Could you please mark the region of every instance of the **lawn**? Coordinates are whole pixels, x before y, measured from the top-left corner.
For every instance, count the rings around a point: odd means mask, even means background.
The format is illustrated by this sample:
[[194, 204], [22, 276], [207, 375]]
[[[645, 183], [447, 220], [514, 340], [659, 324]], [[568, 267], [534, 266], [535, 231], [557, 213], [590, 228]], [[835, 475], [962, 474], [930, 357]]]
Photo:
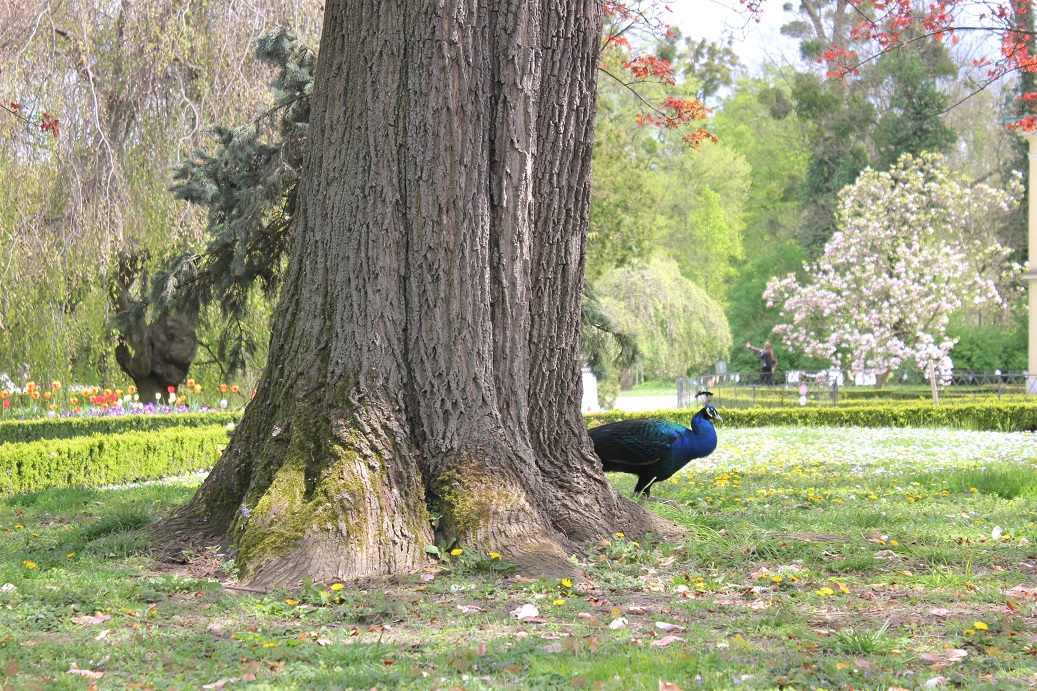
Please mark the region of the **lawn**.
[[[234, 564], [215, 545], [168, 556], [155, 554], [138, 531], [191, 494], [201, 477], [139, 487], [98, 490], [55, 490], [0, 500], [0, 546], [9, 556], [0, 563], [0, 663], [7, 689], [246, 688], [258, 689], [529, 688], [660, 689], [660, 680], [684, 688], [929, 688], [942, 685], [972, 688], [1023, 688], [1037, 679], [1037, 544], [1037, 438], [1032, 434], [932, 430], [763, 428], [722, 430], [717, 453], [653, 491], [666, 500], [651, 507], [688, 530], [678, 543], [635, 542], [619, 533], [588, 547], [580, 562], [585, 576], [571, 581], [526, 580], [490, 556], [466, 552], [414, 576], [362, 584], [314, 584], [290, 590], [256, 593], [234, 580]], [[629, 492], [633, 478], [615, 475], [617, 486]]]

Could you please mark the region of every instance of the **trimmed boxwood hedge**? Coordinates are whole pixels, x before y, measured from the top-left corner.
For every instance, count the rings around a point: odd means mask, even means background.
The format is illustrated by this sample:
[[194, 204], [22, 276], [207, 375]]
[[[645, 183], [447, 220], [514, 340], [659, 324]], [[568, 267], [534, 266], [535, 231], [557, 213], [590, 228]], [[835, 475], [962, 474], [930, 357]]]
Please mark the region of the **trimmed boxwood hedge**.
[[0, 445], [0, 495], [37, 491], [45, 489], [76, 486], [100, 486], [157, 479], [163, 477], [211, 467], [229, 441], [225, 426], [176, 428], [145, 432], [134, 432]]
[[26, 421], [0, 421], [0, 445], [7, 443], [23, 443], [43, 440], [68, 439], [99, 434], [119, 434], [137, 431], [154, 431], [178, 427], [202, 427], [218, 425], [223, 426], [240, 420], [241, 412], [206, 412], [208, 413], [139, 414], [104, 417], [79, 417], [46, 419]]
[[[951, 405], [893, 403], [885, 406], [873, 405], [854, 407], [845, 406], [831, 407], [720, 409], [725, 425], [733, 427], [795, 426], [898, 427], [947, 427], [980, 430], [1011, 431], [1037, 431], [1037, 403], [958, 403]], [[626, 419], [652, 416], [665, 418], [687, 426], [697, 409], [682, 409], [650, 412], [609, 411], [584, 416], [589, 426]]]

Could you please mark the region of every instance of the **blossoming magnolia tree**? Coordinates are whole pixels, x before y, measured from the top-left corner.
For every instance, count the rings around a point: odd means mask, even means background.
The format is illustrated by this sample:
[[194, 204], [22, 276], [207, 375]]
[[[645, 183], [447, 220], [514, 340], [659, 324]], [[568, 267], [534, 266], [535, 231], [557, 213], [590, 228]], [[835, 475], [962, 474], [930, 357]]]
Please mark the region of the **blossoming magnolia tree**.
[[1009, 261], [1010, 249], [998, 243], [993, 230], [1015, 206], [1022, 187], [1016, 179], [1006, 190], [980, 184], [970, 185], [949, 173], [941, 157], [927, 154], [919, 157], [905, 156], [890, 172], [879, 172], [867, 168], [853, 185], [844, 190], [838, 215], [841, 229], [828, 243], [818, 263], [804, 266], [810, 282], [801, 282], [795, 274], [772, 279], [763, 295], [770, 305], [779, 304], [786, 320], [773, 329], [790, 348], [800, 348], [808, 355], [826, 359], [853, 372], [875, 371], [879, 388], [902, 363], [913, 360], [922, 368], [941, 367], [954, 343], [944, 334], [949, 315], [968, 303], [1004, 305], [1020, 290], [1013, 282], [1023, 268]]

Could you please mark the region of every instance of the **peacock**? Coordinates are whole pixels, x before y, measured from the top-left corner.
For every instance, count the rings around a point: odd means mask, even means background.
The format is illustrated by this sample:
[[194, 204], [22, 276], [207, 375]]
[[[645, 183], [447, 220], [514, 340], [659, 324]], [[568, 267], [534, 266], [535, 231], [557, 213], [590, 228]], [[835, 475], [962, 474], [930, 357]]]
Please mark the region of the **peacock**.
[[713, 393], [704, 390], [695, 396], [704, 398], [704, 407], [693, 416], [690, 429], [671, 421], [660, 418], [642, 418], [619, 421], [590, 429], [589, 434], [605, 471], [632, 473], [638, 477], [634, 492], [635, 497], [643, 493], [645, 500], [649, 497], [652, 484], [669, 478], [694, 459], [707, 457], [717, 448], [718, 438], [713, 422], [723, 420], [710, 402]]

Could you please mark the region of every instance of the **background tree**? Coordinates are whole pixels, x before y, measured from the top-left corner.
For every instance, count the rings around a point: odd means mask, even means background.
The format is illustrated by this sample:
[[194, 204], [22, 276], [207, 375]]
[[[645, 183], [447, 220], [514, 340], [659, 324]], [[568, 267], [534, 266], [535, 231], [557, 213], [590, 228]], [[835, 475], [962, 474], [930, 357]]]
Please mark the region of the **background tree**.
[[1006, 303], [1019, 288], [1012, 283], [1021, 268], [1008, 260], [1012, 251], [998, 243], [995, 229], [1014, 206], [1019, 184], [1002, 191], [982, 184], [972, 186], [949, 173], [936, 155], [906, 156], [889, 172], [866, 170], [842, 197], [839, 217], [841, 230], [827, 244], [820, 260], [806, 269], [812, 280], [804, 285], [793, 275], [771, 281], [763, 297], [779, 305], [787, 321], [774, 329], [791, 346], [854, 372], [869, 370], [878, 374], [878, 387], [904, 362], [912, 359], [921, 369], [940, 362], [954, 344], [945, 334], [950, 315], [968, 302]]
[[[207, 125], [231, 112], [255, 110], [268, 102], [266, 69], [251, 59], [251, 41], [272, 25], [288, 23], [312, 38], [319, 30], [321, 3], [222, 0], [185, 11], [182, 2], [110, 3], [89, 1], [72, 4], [32, 0], [0, 6], [0, 91], [34, 123], [45, 110], [61, 121], [61, 137], [25, 128], [16, 118], [0, 118], [0, 282], [0, 371], [20, 374], [27, 367], [34, 377], [118, 382], [121, 375], [115, 365], [108, 321], [113, 312], [108, 294], [120, 250], [148, 250], [156, 267], [170, 257], [203, 240], [204, 218], [189, 207], [179, 204], [167, 193], [170, 167], [203, 141]], [[210, 334], [202, 328], [203, 351], [211, 361]]]

